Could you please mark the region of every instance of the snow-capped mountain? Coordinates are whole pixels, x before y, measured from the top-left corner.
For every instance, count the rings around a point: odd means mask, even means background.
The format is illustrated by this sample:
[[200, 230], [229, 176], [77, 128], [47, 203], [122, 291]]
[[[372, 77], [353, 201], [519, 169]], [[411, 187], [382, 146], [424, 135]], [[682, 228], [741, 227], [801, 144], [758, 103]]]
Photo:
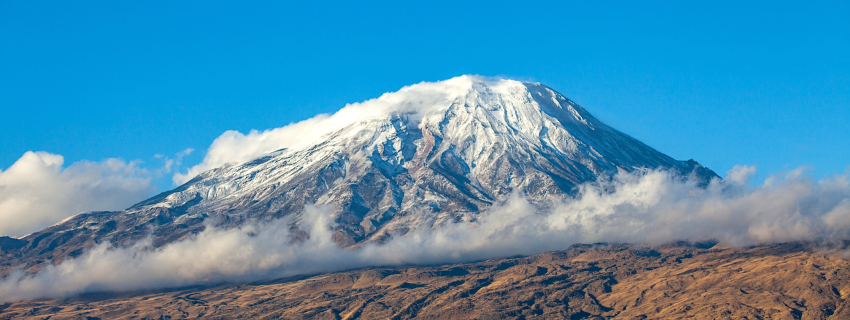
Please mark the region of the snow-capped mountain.
[[204, 228], [204, 222], [226, 227], [290, 216], [294, 217], [292, 228], [296, 231], [304, 206], [330, 204], [335, 208], [332, 216], [337, 223], [334, 240], [344, 247], [402, 235], [413, 229], [475, 219], [483, 210], [517, 192], [541, 207], [575, 193], [577, 185], [624, 172], [646, 169], [669, 168], [705, 182], [717, 175], [693, 161], [678, 161], [600, 122], [584, 109], [555, 91], [541, 84], [466, 76], [440, 82], [416, 84], [363, 103], [350, 105], [294, 139], [298, 142], [244, 163], [232, 163], [203, 173], [177, 188], [142, 202], [124, 211], [84, 213], [19, 240], [16, 245], [3, 247], [1, 255], [14, 257], [10, 266], [34, 266], [42, 262], [78, 254], [82, 248], [104, 241], [120, 244], [128, 244], [153, 234], [155, 246], [172, 242]]

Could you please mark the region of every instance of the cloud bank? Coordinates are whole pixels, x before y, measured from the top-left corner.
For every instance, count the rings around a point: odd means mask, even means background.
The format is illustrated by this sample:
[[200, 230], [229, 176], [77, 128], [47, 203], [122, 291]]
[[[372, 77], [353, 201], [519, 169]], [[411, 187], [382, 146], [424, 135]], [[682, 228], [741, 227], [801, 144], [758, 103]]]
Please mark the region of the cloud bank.
[[146, 241], [127, 248], [112, 248], [104, 243], [77, 258], [43, 269], [35, 275], [26, 275], [18, 271], [0, 281], [0, 302], [42, 297], [62, 297], [89, 291], [118, 291], [232, 281], [241, 281], [334, 271], [369, 266], [463, 262], [564, 249], [575, 243], [612, 242], [659, 244], [671, 241], [715, 239], [732, 246], [801, 240], [836, 241], [850, 237], [850, 174], [815, 180], [799, 170], [767, 179], [764, 184], [753, 187], [746, 185], [754, 171], [754, 167], [740, 166], [729, 172], [725, 180], [716, 180], [704, 189], [665, 171], [650, 171], [640, 174], [622, 174], [613, 181], [587, 184], [581, 187], [579, 195], [548, 209], [537, 208], [518, 194], [484, 212], [478, 221], [448, 224], [435, 229], [420, 229], [382, 244], [367, 244], [357, 249], [345, 250], [332, 243], [331, 207], [307, 207], [301, 228], [311, 236], [306, 241], [293, 243], [288, 230], [288, 218], [264, 225], [225, 230], [210, 228], [192, 238], [155, 249]]
[[11, 236], [18, 236], [42, 229], [70, 216], [84, 211], [115, 210], [123, 209], [151, 194], [154, 190], [151, 180], [135, 162], [125, 162], [119, 159], [107, 159], [100, 162], [80, 161], [63, 168], [64, 158], [60, 155], [43, 152], [28, 151], [5, 171], [0, 171], [0, 235]]

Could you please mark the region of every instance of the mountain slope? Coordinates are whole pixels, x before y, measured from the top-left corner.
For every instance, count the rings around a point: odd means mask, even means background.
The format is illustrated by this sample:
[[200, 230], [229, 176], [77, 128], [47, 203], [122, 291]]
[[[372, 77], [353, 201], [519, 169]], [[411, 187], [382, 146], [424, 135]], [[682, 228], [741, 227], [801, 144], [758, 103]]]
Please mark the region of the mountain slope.
[[130, 319], [185, 318], [228, 319], [238, 318], [267, 319], [492, 319], [500, 318], [585, 319], [847, 319], [850, 315], [850, 262], [830, 255], [805, 250], [806, 244], [796, 243], [758, 246], [746, 249], [710, 248], [711, 243], [679, 244], [653, 248], [625, 245], [575, 245], [568, 249], [526, 257], [441, 266], [372, 268], [263, 282], [192, 287], [152, 292], [90, 294], [67, 299], [28, 301], [0, 305], [0, 319], [71, 319], [90, 318]]
[[290, 216], [295, 235], [309, 236], [297, 230], [305, 206], [329, 204], [335, 208], [332, 216], [337, 224], [333, 240], [345, 247], [371, 241], [380, 242], [418, 228], [433, 228], [445, 223], [474, 220], [481, 211], [517, 192], [542, 208], [573, 193], [578, 185], [637, 170], [666, 168], [705, 182], [717, 175], [693, 161], [677, 161], [600, 122], [578, 105], [542, 84], [464, 76], [440, 82], [417, 84], [363, 103], [346, 106], [321, 126], [308, 131], [293, 144], [245, 163], [227, 165], [202, 173], [180, 187], [146, 200], [124, 211], [84, 213], [0, 247], [3, 273], [19, 266], [34, 271], [42, 265], [78, 255], [93, 244], [108, 241], [117, 245], [128, 245], [151, 235], [156, 246], [180, 240], [205, 228], [206, 223], [225, 228]]

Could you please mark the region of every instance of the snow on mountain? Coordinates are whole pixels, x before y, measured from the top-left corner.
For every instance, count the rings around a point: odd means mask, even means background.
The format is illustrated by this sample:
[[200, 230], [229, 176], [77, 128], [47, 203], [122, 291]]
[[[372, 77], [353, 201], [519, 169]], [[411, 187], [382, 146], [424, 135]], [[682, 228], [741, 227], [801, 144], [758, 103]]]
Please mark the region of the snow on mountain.
[[481, 211], [517, 192], [538, 206], [546, 206], [574, 193], [578, 185], [624, 172], [664, 167], [706, 182], [717, 174], [693, 161], [677, 161], [600, 122], [580, 106], [542, 84], [464, 75], [441, 82], [416, 84], [368, 101], [348, 105], [333, 115], [323, 115], [271, 131], [243, 135], [233, 132], [221, 136], [211, 147], [203, 163], [189, 170], [186, 183], [120, 212], [95, 212], [78, 215], [63, 223], [26, 237], [33, 249], [21, 252], [18, 261], [28, 264], [73, 253], [96, 242], [109, 241], [116, 244], [130, 244], [152, 234], [155, 246], [173, 242], [204, 229], [205, 223], [225, 227], [294, 216], [291, 228], [296, 231], [305, 205], [333, 205], [336, 227], [333, 240], [346, 247], [370, 241], [381, 242], [414, 229], [461, 221], [473, 221]]

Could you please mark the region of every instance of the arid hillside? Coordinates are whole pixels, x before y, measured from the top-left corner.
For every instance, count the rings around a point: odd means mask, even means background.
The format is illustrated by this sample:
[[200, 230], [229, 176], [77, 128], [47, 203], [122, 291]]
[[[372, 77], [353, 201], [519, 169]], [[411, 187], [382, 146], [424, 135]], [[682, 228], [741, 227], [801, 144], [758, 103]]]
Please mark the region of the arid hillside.
[[687, 318], [720, 319], [850, 319], [850, 262], [833, 254], [816, 252], [799, 243], [763, 246], [741, 249], [722, 248], [708, 244], [679, 244], [653, 248], [629, 245], [576, 245], [566, 250], [519, 258], [501, 259], [465, 264], [424, 267], [373, 268], [298, 278], [245, 284], [226, 284], [151, 292], [90, 294], [68, 299], [29, 301], [0, 305], [0, 319], [170, 319], [191, 318], [220, 319], [408, 319], [489, 319], [500, 318], [583, 319], [664, 319]]

